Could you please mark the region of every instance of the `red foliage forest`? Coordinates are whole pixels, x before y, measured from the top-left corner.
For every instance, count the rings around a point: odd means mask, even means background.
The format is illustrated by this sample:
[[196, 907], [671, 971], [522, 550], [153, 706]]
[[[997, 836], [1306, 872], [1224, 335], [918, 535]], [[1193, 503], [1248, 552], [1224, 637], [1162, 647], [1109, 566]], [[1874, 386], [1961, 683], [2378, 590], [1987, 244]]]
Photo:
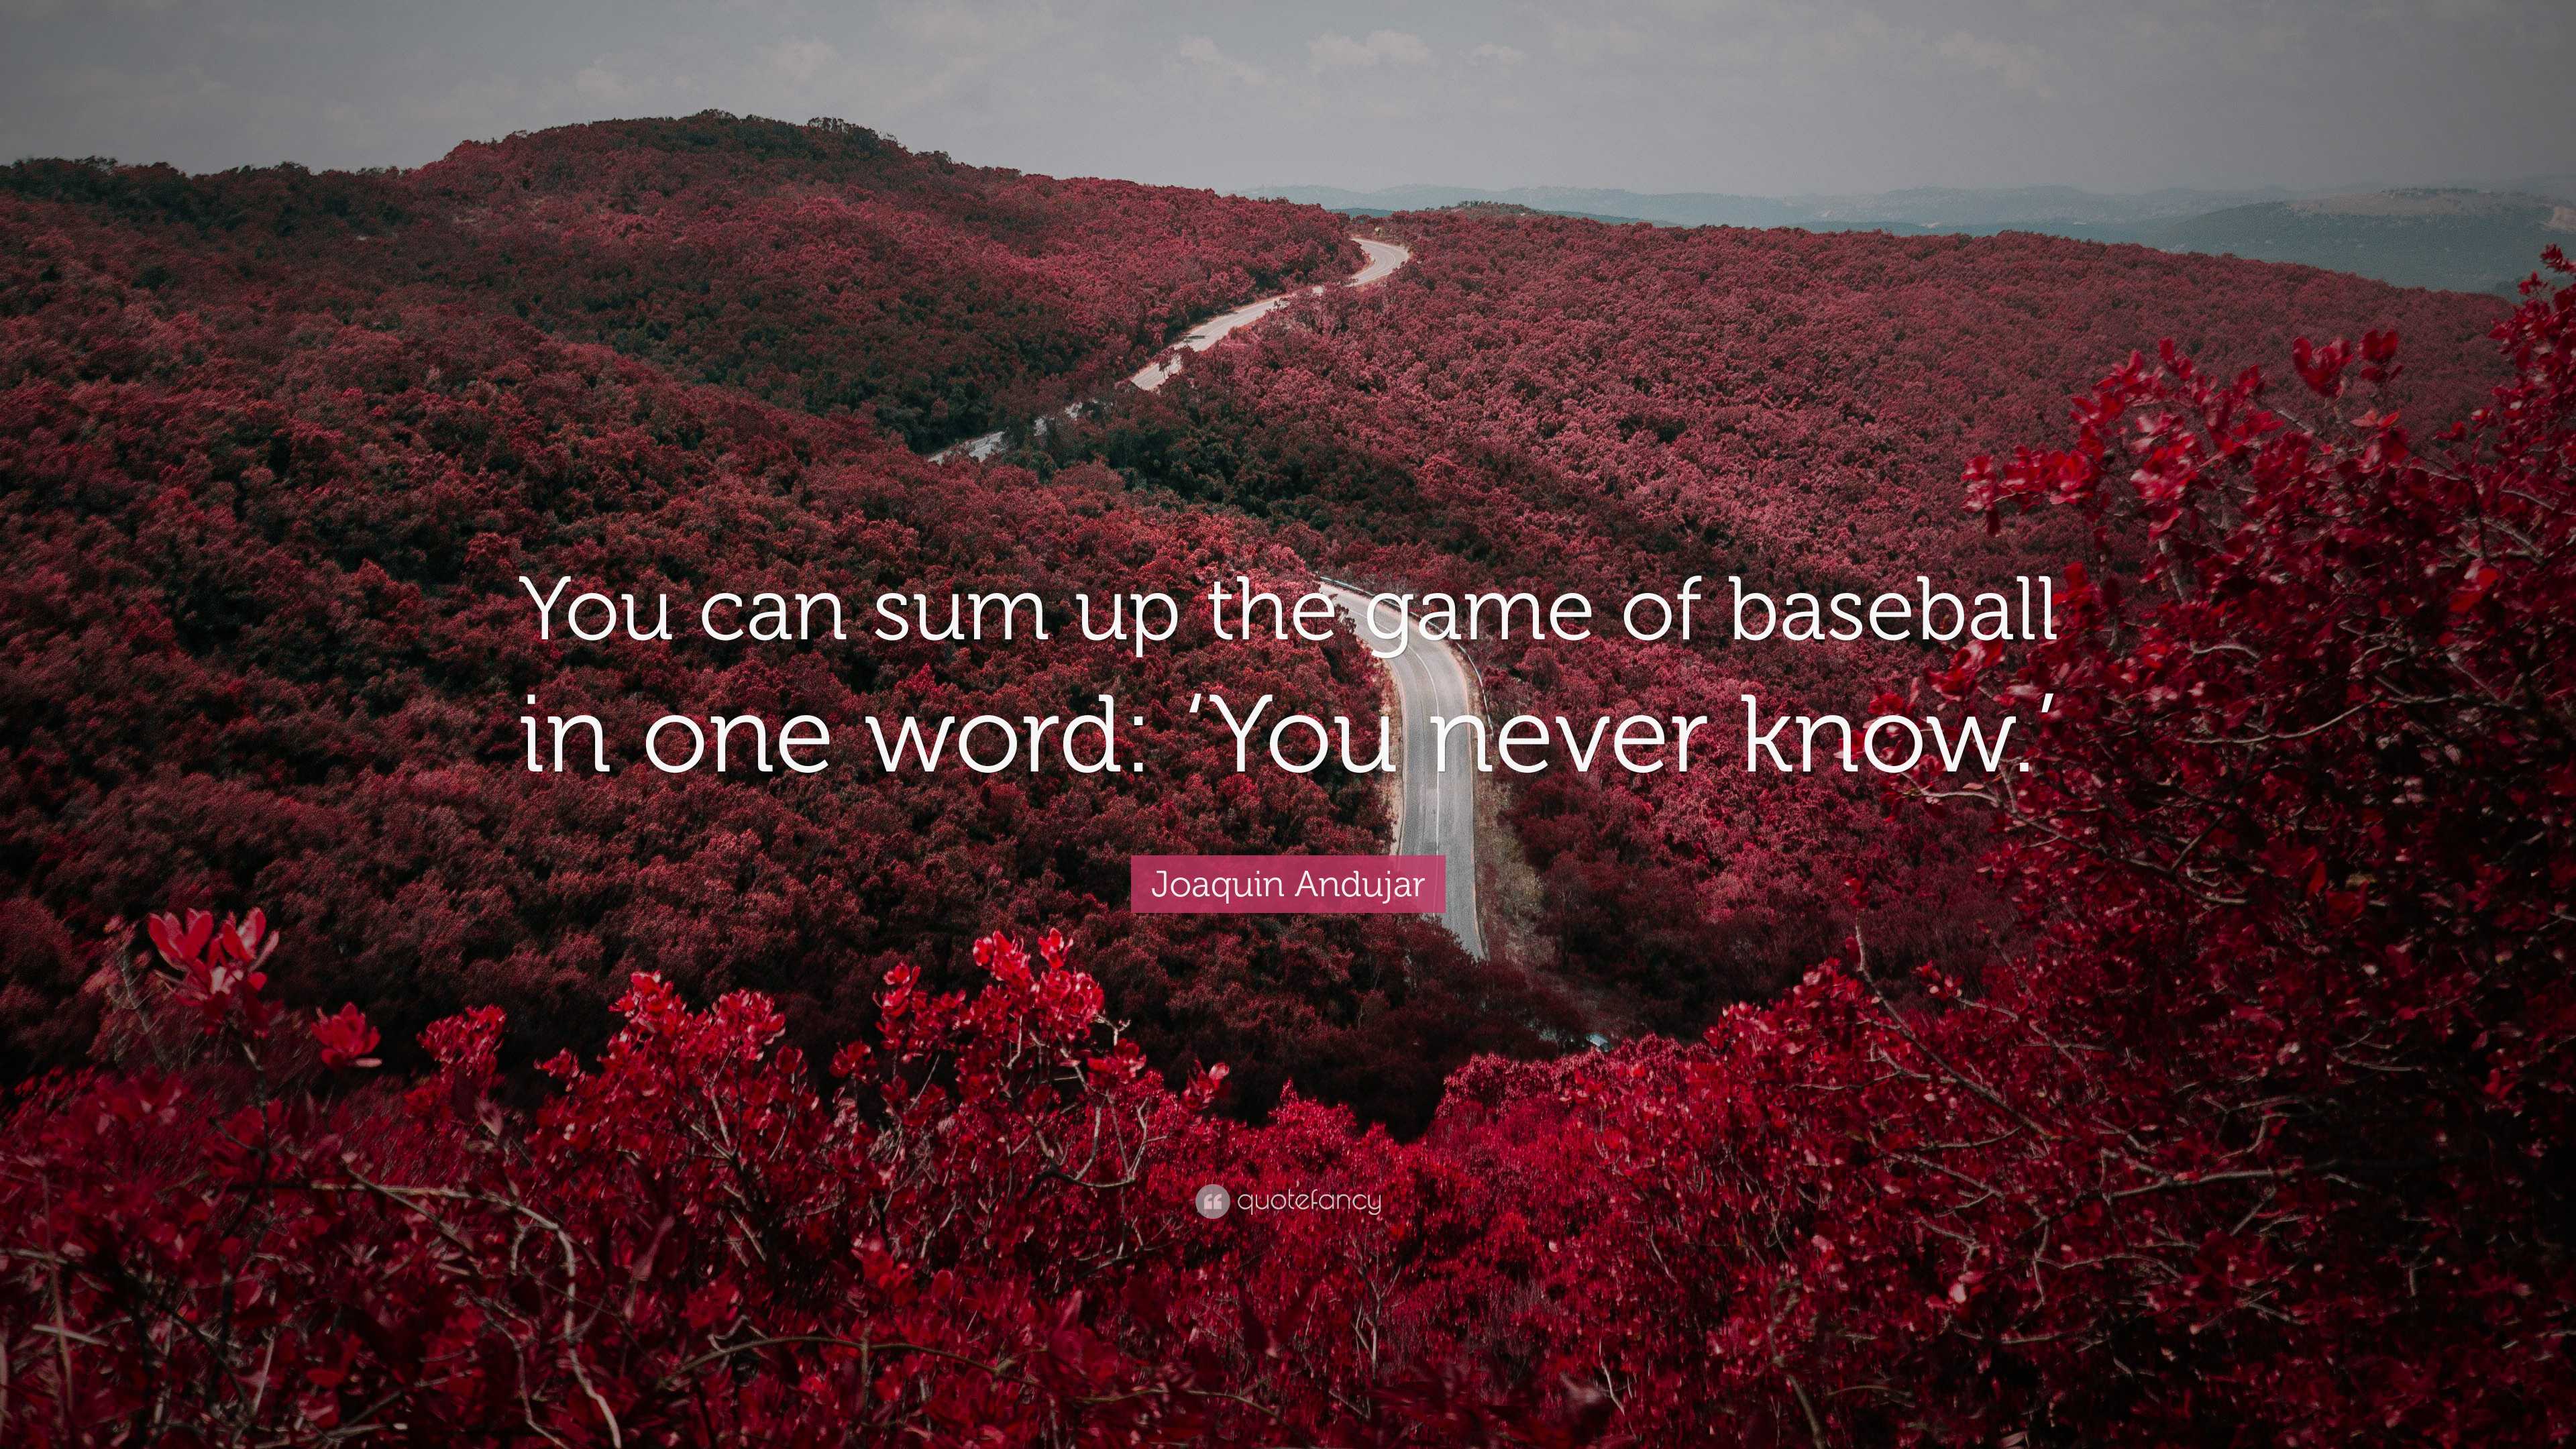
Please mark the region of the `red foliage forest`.
[[[1214, 1072], [1172, 1091], [1102, 1017], [1106, 997], [1059, 938], [979, 941], [980, 991], [933, 994], [903, 965], [879, 983], [880, 1044], [838, 1050], [824, 1097], [766, 997], [739, 992], [694, 1012], [664, 979], [635, 976], [605, 1054], [548, 1063], [558, 1088], [530, 1116], [492, 1098], [501, 1013], [471, 1011], [423, 1035], [436, 1068], [405, 1088], [366, 1085], [379, 1035], [360, 1013], [283, 1014], [266, 998], [267, 922], [155, 917], [149, 959], [114, 957], [94, 1070], [43, 1082], [16, 1106], [0, 1181], [0, 1339], [19, 1440], [763, 1443], [926, 1437], [1000, 1443], [2553, 1443], [2574, 1430], [2568, 1153], [2576, 1000], [2567, 975], [2576, 771], [2568, 600], [2576, 585], [2576, 285], [2498, 327], [2515, 375], [2468, 424], [2420, 437], [2379, 406], [2399, 355], [2392, 333], [2300, 351], [2301, 399], [2205, 373], [2176, 351], [2126, 364], [2080, 401], [2070, 444], [1969, 465], [1969, 502], [1992, 516], [2052, 504], [2161, 540], [2135, 591], [2076, 583], [2068, 635], [1997, 668], [1940, 671], [1959, 696], [2052, 691], [2069, 703], [1992, 798], [2028, 943], [1976, 975], [1891, 977], [1867, 948], [1868, 883], [1848, 947], [1770, 1005], [1733, 1008], [1695, 1044], [1655, 1038], [1541, 1065], [1483, 1059], [1458, 1076], [1432, 1132], [1409, 1146], [1295, 1100], [1258, 1128], [1210, 1116]], [[1232, 1184], [1243, 1210], [1206, 1223], [1181, 1208], [1203, 1181]], [[1331, 1195], [1333, 1209], [1260, 1215], [1272, 1193]]]
[[[1301, 698], [1373, 719], [1375, 687], [1357, 650], [1220, 643], [1202, 618], [1141, 660], [1056, 622], [1054, 641], [881, 644], [863, 632], [810, 644], [540, 640], [520, 576], [674, 600], [675, 615], [716, 589], [834, 592], [861, 609], [882, 590], [1174, 591], [1235, 572], [1294, 577], [1296, 559], [1224, 518], [1131, 503], [1101, 470], [1037, 487], [1023, 474], [927, 464], [859, 415], [794, 411], [540, 328], [476, 293], [300, 264], [307, 252], [370, 257], [308, 192], [386, 186], [411, 195], [543, 147], [599, 182], [703, 159], [708, 121], [549, 132], [401, 177], [205, 177], [77, 169], [104, 197], [12, 201], [0, 216], [0, 469], [3, 473], [0, 704], [13, 724], [0, 789], [0, 872], [13, 882], [0, 1056], [10, 1076], [78, 1059], [93, 1024], [77, 993], [99, 927], [157, 909], [261, 900], [290, 942], [271, 970], [287, 1000], [362, 1002], [405, 1055], [421, 1027], [468, 1004], [507, 1008], [514, 1064], [603, 1040], [625, 975], [651, 969], [700, 998], [747, 986], [772, 994], [802, 1042], [840, 1041], [869, 1027], [872, 983], [898, 957], [960, 982], [972, 939], [998, 928], [1064, 920], [1159, 1063], [1232, 1062], [1243, 1107], [1259, 1111], [1287, 1078], [1419, 1128], [1447, 1070], [1478, 1049], [1533, 1053], [1558, 1009], [1470, 964], [1437, 927], [1398, 918], [1126, 918], [1128, 854], [1371, 850], [1384, 817], [1375, 787], [1341, 773], [1236, 775], [1223, 731], [1179, 712], [1194, 688]], [[975, 704], [1007, 714], [1093, 708], [1103, 692], [1140, 714], [1150, 775], [882, 775], [855, 759], [864, 720]], [[594, 713], [629, 747], [661, 712], [819, 715], [845, 743], [839, 767], [818, 775], [528, 774], [519, 743], [528, 696], [550, 714]], [[1249, 236], [1281, 209], [1200, 195], [970, 173], [994, 195], [1062, 195], [1065, 231], [1118, 255], [1123, 224], [1165, 265], [1099, 271], [1132, 308], [1172, 309], [1147, 284], [1195, 270], [1170, 230]], [[891, 371], [970, 345], [976, 305], [877, 354]], [[827, 129], [807, 144], [946, 185], [959, 171]], [[467, 268], [463, 224], [413, 242], [425, 265]], [[1259, 251], [1222, 270], [1210, 307], [1251, 286]], [[229, 231], [168, 218], [231, 208], [254, 217]], [[1135, 353], [1123, 333], [1096, 355], [1121, 367]], [[741, 124], [749, 155], [774, 131]], [[18, 170], [52, 188], [64, 167]]]
[[[1337, 242], [1279, 261], [1221, 199], [965, 172], [843, 129], [701, 119], [526, 137], [403, 176], [203, 178], [57, 163], [16, 167], [0, 207], [0, 701], [13, 725], [0, 786], [0, 1023], [13, 1087], [0, 1157], [0, 1437], [11, 1443], [1987, 1444], [2554, 1443], [2576, 1433], [2576, 982], [2576, 612], [2576, 270], [2510, 309], [2306, 272], [2015, 237], [1965, 243], [1407, 217], [1417, 262], [1373, 293], [1312, 301], [1008, 466], [931, 465], [910, 451], [1129, 359], [1203, 304], [1103, 281], [1150, 323], [1039, 367], [976, 352], [977, 296], [932, 308], [848, 359], [928, 391], [799, 394], [808, 340], [764, 336], [758, 248], [722, 264], [723, 315], [662, 314], [706, 234], [771, 225], [809, 151], [1018, 198], [1072, 232], [1206, 230], [1281, 268], [1327, 268]], [[1135, 917], [1116, 909], [1129, 853], [1378, 849], [1387, 823], [1372, 781], [1232, 770], [1225, 737], [1175, 707], [1201, 685], [1371, 713], [1377, 676], [1353, 646], [1261, 648], [1190, 631], [1144, 659], [1090, 645], [537, 641], [519, 574], [619, 591], [1173, 588], [1238, 570], [1287, 581], [1315, 563], [1417, 589], [1501, 581], [1617, 596], [1666, 574], [1740, 572], [1787, 587], [1933, 569], [1964, 580], [2044, 567], [2064, 578], [2059, 639], [2008, 654], [1506, 647], [1479, 659], [1500, 698], [1582, 708], [1767, 694], [2033, 716], [2020, 771], [1907, 779], [1869, 795], [1814, 781], [1539, 776], [1508, 814], [1543, 883], [1529, 961], [1667, 1031], [1548, 1059], [1580, 1022], [1540, 979], [1400, 917]], [[525, 695], [613, 722], [719, 706], [856, 721], [969, 698], [1018, 709], [1135, 701], [1156, 769], [1130, 776], [528, 774], [516, 722]], [[574, 199], [625, 177], [636, 209], [621, 232]], [[588, 265], [622, 254], [643, 281], [621, 301]], [[542, 252], [557, 226], [638, 240]]]
[[[2399, 387], [2410, 415], [2461, 416], [2492, 382], [2493, 299], [2396, 289], [2347, 275], [2018, 235], [1981, 239], [1647, 227], [1457, 212], [1399, 217], [1416, 261], [1377, 290], [1325, 298], [1192, 366], [1157, 394], [1123, 394], [1111, 418], [1050, 439], [1055, 458], [1104, 459], [1149, 488], [1250, 513], [1339, 574], [1392, 589], [1582, 591], [1609, 609], [1641, 588], [1670, 592], [1693, 573], [1773, 592], [1976, 584], [2053, 571], [2075, 557], [2125, 575], [2136, 562], [2067, 519], [1987, 538], [1957, 527], [1957, 460], [2033, 437], [2062, 416], [2063, 395], [2113, 360], [2168, 338], [2217, 368], [2277, 361], [2296, 338], [2399, 329], [2417, 361]], [[1886, 812], [1870, 787], [1722, 770], [1649, 778], [1565, 769], [1515, 782], [1507, 821], [1540, 884], [1522, 955], [1602, 989], [1647, 1026], [1692, 1032], [1728, 1000], [1766, 998], [1831, 950], [1849, 926], [1840, 882], [1856, 870], [1887, 880], [1903, 918], [1883, 920], [1881, 949], [1902, 962], [1972, 960], [2007, 923], [1969, 873], [1983, 825]], [[1474, 646], [1498, 711], [1726, 715], [1747, 690], [1779, 709], [1855, 713], [1926, 660], [1915, 647], [1733, 645], [1714, 629], [1699, 645], [1489, 640]]]

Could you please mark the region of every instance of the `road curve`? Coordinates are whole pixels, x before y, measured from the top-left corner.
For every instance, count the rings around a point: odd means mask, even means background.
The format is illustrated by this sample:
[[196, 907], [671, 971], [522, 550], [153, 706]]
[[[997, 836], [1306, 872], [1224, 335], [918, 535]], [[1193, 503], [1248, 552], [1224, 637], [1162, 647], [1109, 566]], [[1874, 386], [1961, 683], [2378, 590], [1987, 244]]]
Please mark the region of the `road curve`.
[[[1185, 353], [1205, 351], [1230, 334], [1307, 295], [1319, 294], [1334, 286], [1363, 286], [1380, 280], [1411, 261], [1410, 250], [1396, 244], [1354, 237], [1366, 256], [1362, 269], [1340, 282], [1311, 285], [1248, 304], [1199, 324], [1162, 356], [1126, 379], [1141, 391], [1155, 391], [1180, 370]], [[930, 455], [933, 462], [959, 457], [984, 459], [999, 451], [1007, 439], [1007, 430], [999, 430], [948, 446]], [[1041, 434], [1046, 430], [1051, 418], [1041, 416], [1034, 425]], [[1065, 408], [1063, 415], [1071, 417], [1082, 404]]]
[[[1475, 693], [1467, 664], [1448, 643], [1415, 639], [1401, 652], [1382, 661], [1396, 684], [1403, 723], [1395, 855], [1442, 855], [1446, 861], [1446, 907], [1440, 919], [1474, 957], [1485, 956], [1478, 909], [1475, 860], [1475, 769], [1465, 757], [1451, 771], [1440, 771], [1433, 719], [1475, 715]], [[1186, 353], [1199, 352], [1303, 296], [1318, 294], [1335, 285], [1362, 286], [1378, 281], [1411, 262], [1409, 248], [1354, 236], [1365, 255], [1364, 267], [1340, 283], [1312, 285], [1245, 305], [1199, 324], [1164, 355], [1133, 374], [1127, 382], [1143, 391], [1155, 391], [1180, 370]], [[1380, 651], [1394, 646], [1394, 636], [1377, 629], [1368, 616], [1368, 595], [1327, 579], [1319, 582], [1357, 634]], [[956, 456], [984, 459], [1001, 449], [1007, 433], [998, 431], [958, 443], [931, 455], [933, 462]], [[1050, 419], [1041, 416], [1035, 426], [1043, 433]]]
[[1167, 355], [1139, 370], [1127, 380], [1142, 391], [1155, 391], [1181, 368], [1184, 353], [1204, 351], [1231, 333], [1262, 318], [1302, 296], [1320, 294], [1332, 285], [1363, 286], [1378, 281], [1410, 261], [1410, 250], [1396, 244], [1354, 237], [1367, 256], [1362, 269], [1337, 284], [1320, 284], [1257, 301], [1204, 322], [1184, 336]]
[[[1396, 683], [1402, 720], [1402, 755], [1395, 855], [1442, 855], [1446, 860], [1446, 907], [1440, 919], [1473, 956], [1485, 956], [1478, 910], [1475, 857], [1475, 771], [1469, 735], [1457, 736], [1458, 752], [1447, 771], [1439, 769], [1438, 737], [1432, 719], [1471, 717], [1477, 713], [1469, 666], [1448, 643], [1416, 638], [1383, 663]], [[1379, 652], [1394, 648], [1399, 636], [1371, 619], [1368, 594], [1331, 580], [1318, 580], [1360, 639]]]

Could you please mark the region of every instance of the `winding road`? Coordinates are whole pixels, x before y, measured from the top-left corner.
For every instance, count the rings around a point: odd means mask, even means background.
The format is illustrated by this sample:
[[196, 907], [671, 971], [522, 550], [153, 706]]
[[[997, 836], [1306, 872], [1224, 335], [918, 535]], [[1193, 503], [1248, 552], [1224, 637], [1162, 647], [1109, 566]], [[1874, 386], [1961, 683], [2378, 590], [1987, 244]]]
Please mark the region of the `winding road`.
[[1411, 261], [1410, 250], [1395, 244], [1355, 237], [1367, 257], [1362, 268], [1338, 284], [1320, 284], [1251, 303], [1204, 322], [1185, 335], [1168, 356], [1149, 364], [1130, 377], [1129, 383], [1144, 391], [1155, 391], [1181, 368], [1183, 352], [1203, 352], [1231, 333], [1262, 318], [1302, 296], [1320, 294], [1332, 285], [1361, 287], [1380, 280]]
[[[1440, 919], [1473, 956], [1484, 957], [1476, 888], [1474, 765], [1462, 756], [1451, 771], [1440, 771], [1434, 717], [1457, 718], [1476, 715], [1475, 692], [1467, 663], [1448, 643], [1416, 637], [1383, 663], [1397, 686], [1402, 721], [1399, 804], [1394, 855], [1442, 855], [1446, 861], [1446, 907]], [[1400, 637], [1370, 618], [1369, 594], [1328, 578], [1318, 581], [1362, 641], [1381, 653], [1395, 647]], [[1461, 751], [1472, 747], [1461, 738]]]
[[[1431, 720], [1476, 714], [1476, 695], [1469, 666], [1448, 643], [1415, 638], [1399, 653], [1383, 661], [1396, 685], [1403, 724], [1395, 855], [1439, 855], [1446, 859], [1446, 907], [1440, 919], [1474, 957], [1485, 956], [1478, 907], [1475, 856], [1475, 771], [1471, 763], [1445, 773], [1437, 768], [1437, 736]], [[1154, 392], [1179, 371], [1187, 353], [1205, 351], [1224, 338], [1305, 296], [1319, 294], [1332, 285], [1361, 286], [1381, 280], [1411, 261], [1410, 250], [1395, 244], [1354, 236], [1367, 257], [1362, 268], [1341, 283], [1314, 285], [1247, 304], [1194, 327], [1169, 351], [1130, 376], [1129, 385]], [[1379, 631], [1368, 617], [1368, 594], [1335, 580], [1318, 580], [1358, 636], [1381, 652], [1393, 646], [1396, 636]], [[983, 460], [1001, 449], [1008, 433], [997, 431], [955, 444], [930, 456], [936, 461], [961, 456]], [[1051, 419], [1041, 416], [1034, 425], [1042, 434]], [[1075, 404], [1062, 414], [1072, 417], [1082, 404]]]
[[[1410, 250], [1396, 244], [1354, 237], [1366, 256], [1362, 268], [1339, 283], [1316, 284], [1250, 303], [1201, 323], [1164, 354], [1126, 380], [1141, 391], [1154, 392], [1181, 369], [1185, 353], [1205, 351], [1230, 334], [1305, 296], [1323, 293], [1333, 286], [1362, 286], [1381, 280], [1412, 260]], [[933, 462], [961, 456], [981, 460], [998, 452], [1007, 440], [1008, 430], [998, 430], [950, 445], [930, 455]], [[1040, 417], [1033, 426], [1044, 434], [1052, 418]], [[1083, 404], [1076, 403], [1063, 410], [1061, 416], [1073, 417]]]

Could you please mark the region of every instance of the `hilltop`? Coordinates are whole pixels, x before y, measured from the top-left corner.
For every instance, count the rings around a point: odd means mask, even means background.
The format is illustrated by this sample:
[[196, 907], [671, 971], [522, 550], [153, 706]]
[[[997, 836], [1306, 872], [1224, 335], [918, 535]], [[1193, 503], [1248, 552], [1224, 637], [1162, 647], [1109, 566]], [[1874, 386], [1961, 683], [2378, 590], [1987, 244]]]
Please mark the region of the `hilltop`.
[[1307, 208], [1113, 180], [1065, 180], [955, 162], [838, 120], [799, 125], [711, 112], [683, 118], [599, 122], [464, 144], [419, 170], [316, 174], [292, 165], [199, 176], [100, 160], [23, 162], [0, 170], [0, 195], [67, 206], [130, 237], [167, 302], [286, 295], [348, 307], [392, 300], [462, 306], [522, 319], [562, 340], [604, 343], [687, 380], [721, 384], [809, 413], [857, 412], [924, 448], [974, 434], [1124, 372], [1202, 316], [1287, 285], [1346, 272], [1359, 260], [1332, 216]]

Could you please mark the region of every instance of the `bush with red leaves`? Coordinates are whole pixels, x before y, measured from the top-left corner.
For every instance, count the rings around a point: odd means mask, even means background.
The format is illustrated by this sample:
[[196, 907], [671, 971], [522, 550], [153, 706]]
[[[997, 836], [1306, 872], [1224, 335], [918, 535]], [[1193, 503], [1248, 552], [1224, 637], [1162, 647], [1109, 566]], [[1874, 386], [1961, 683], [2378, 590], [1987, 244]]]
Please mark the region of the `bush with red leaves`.
[[844, 1051], [838, 1099], [820, 1097], [768, 1001], [743, 992], [693, 1014], [658, 977], [638, 976], [619, 1006], [627, 1024], [594, 1069], [558, 1061], [559, 1095], [530, 1119], [492, 1103], [501, 1014], [479, 1010], [434, 1026], [424, 1039], [436, 1069], [406, 1089], [320, 1098], [289, 1088], [296, 1058], [360, 1070], [365, 1024], [353, 1013], [295, 1025], [262, 1001], [254, 962], [272, 946], [263, 922], [154, 919], [159, 969], [120, 983], [170, 1071], [128, 1051], [121, 1070], [48, 1083], [17, 1108], [0, 1199], [9, 1269], [0, 1293], [0, 1423], [11, 1442], [768, 1443], [891, 1437], [905, 1429], [1018, 1444], [1150, 1429], [1175, 1442], [1225, 1404], [1186, 1367], [1141, 1361], [1105, 1336], [1085, 1286], [1178, 1226], [1134, 1223], [1125, 1186], [1186, 1106], [1146, 1078], [1133, 1044], [1096, 1037], [1099, 987], [1067, 969], [1052, 935], [1039, 966], [996, 937], [978, 948], [997, 980], [974, 1001], [919, 995], [899, 972], [886, 989], [887, 1051]]
[[[316, 1071], [363, 1072], [373, 1033], [355, 1009], [294, 1019], [261, 996], [266, 923], [192, 914], [152, 919], [153, 965], [120, 954], [93, 987], [114, 1000], [94, 1070], [37, 1084], [14, 1107], [0, 1165], [0, 1428], [11, 1443], [747, 1444], [933, 1441], [1002, 1444], [1266, 1443], [1318, 1434], [1343, 1442], [1412, 1443], [1457, 1411], [1558, 1441], [1601, 1412], [1597, 1399], [1446, 1407], [1443, 1387], [1394, 1381], [1332, 1344], [1301, 1386], [1262, 1321], [1301, 1311], [1244, 1294], [1229, 1236], [1185, 1210], [1233, 1128], [1209, 1114], [1221, 1067], [1174, 1093], [1102, 1014], [1102, 991], [1049, 931], [1034, 958], [998, 934], [975, 946], [990, 983], [974, 994], [931, 994], [900, 966], [882, 984], [883, 1046], [839, 1050], [827, 1098], [766, 997], [739, 992], [692, 1012], [660, 977], [637, 975], [618, 1005], [625, 1025], [592, 1067], [567, 1054], [546, 1065], [558, 1089], [531, 1115], [495, 1101], [502, 1013], [476, 1009], [423, 1035], [434, 1069], [403, 1087], [316, 1088]], [[1279, 1130], [1247, 1134], [1257, 1153], [1304, 1133], [1332, 1153], [1395, 1151], [1381, 1133], [1354, 1140], [1347, 1118], [1294, 1105]], [[1312, 1266], [1334, 1274], [1318, 1317], [1364, 1293], [1395, 1258], [1318, 1240]], [[1375, 1412], [1327, 1390], [1339, 1379], [1375, 1399]]]

